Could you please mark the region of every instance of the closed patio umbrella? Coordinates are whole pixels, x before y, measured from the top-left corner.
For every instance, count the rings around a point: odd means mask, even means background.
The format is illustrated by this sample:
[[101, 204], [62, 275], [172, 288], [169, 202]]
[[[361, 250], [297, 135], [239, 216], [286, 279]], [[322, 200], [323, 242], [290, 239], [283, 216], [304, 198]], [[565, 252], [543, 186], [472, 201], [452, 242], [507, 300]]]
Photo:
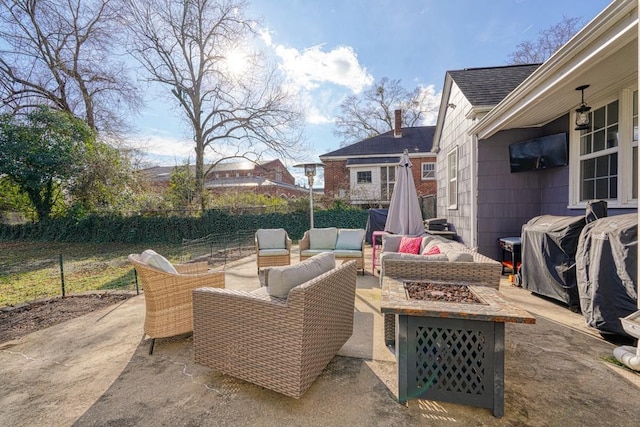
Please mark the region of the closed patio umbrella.
[[401, 158], [400, 162], [396, 167], [396, 181], [394, 186], [385, 227], [385, 231], [395, 234], [412, 235], [416, 236], [424, 233], [424, 225], [416, 189], [412, 173], [412, 166], [408, 154], [408, 150], [405, 149]]

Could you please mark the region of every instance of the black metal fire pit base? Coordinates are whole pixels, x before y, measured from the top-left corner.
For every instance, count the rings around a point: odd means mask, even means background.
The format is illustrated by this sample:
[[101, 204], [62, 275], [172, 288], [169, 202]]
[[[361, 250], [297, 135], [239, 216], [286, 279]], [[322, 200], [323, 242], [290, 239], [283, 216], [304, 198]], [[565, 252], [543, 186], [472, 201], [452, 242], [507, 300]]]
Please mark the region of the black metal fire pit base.
[[421, 317], [406, 315], [396, 315], [396, 355], [398, 363], [398, 401], [404, 403], [410, 399], [419, 398], [465, 404], [492, 409], [494, 416], [501, 417], [504, 413], [504, 323], [487, 321]]

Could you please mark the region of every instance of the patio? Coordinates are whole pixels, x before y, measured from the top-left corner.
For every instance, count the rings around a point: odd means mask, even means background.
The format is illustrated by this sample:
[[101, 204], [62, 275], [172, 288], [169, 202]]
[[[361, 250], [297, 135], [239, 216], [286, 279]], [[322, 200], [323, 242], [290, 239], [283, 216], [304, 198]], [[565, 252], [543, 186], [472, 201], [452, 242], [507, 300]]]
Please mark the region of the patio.
[[[135, 297], [120, 305], [67, 322], [0, 346], [0, 374], [4, 381], [0, 393], [0, 424], [18, 426], [51, 425], [278, 425], [332, 426], [357, 425], [546, 425], [637, 425], [640, 413], [636, 397], [640, 391], [640, 375], [617, 367], [601, 359], [611, 356], [615, 345], [607, 342], [585, 326], [582, 316], [511, 285], [504, 279], [500, 289], [504, 298], [528, 310], [537, 320], [535, 325], [508, 324], [505, 354], [505, 414], [496, 419], [488, 409], [424, 400], [410, 400], [406, 407], [397, 403], [396, 367], [394, 354], [385, 347], [378, 278], [371, 275], [371, 265], [367, 265], [365, 277], [358, 274], [354, 334], [302, 398], [296, 400], [208, 369], [193, 363], [191, 335], [158, 340], [153, 356], [148, 355], [148, 342], [143, 338], [144, 296]], [[229, 265], [226, 270], [226, 287], [234, 289], [252, 289], [258, 286], [255, 257], [251, 256]], [[364, 259], [370, 263], [370, 253]]]

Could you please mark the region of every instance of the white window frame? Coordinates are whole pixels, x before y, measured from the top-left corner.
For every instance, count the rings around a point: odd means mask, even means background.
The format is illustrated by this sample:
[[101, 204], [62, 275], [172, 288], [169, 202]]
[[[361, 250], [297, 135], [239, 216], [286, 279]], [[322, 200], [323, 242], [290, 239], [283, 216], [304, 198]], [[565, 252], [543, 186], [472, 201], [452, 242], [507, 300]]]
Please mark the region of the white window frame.
[[456, 146], [447, 153], [446, 163], [447, 161], [447, 210], [456, 210], [458, 207], [458, 147]]
[[[359, 171], [356, 171], [356, 183], [359, 184], [369, 184], [373, 183], [373, 174], [371, 170], [363, 170]], [[363, 180], [361, 181], [359, 177], [360, 174], [367, 174], [368, 172], [368, 180]]]
[[[390, 201], [392, 196], [393, 191], [397, 177], [395, 175], [396, 170], [396, 166], [385, 165], [380, 167], [380, 199], [383, 201]], [[382, 177], [382, 170], [385, 169], [387, 178], [386, 182], [383, 182]], [[392, 180], [388, 178], [393, 170], [394, 175]], [[385, 185], [387, 191], [383, 192], [382, 190], [382, 185]], [[386, 193], [386, 198], [382, 196], [382, 193]]]
[[[580, 152], [580, 140], [581, 132], [573, 130], [570, 134], [570, 157], [569, 208], [582, 209], [586, 207], [587, 200], [580, 200], [582, 183], [580, 179], [581, 173], [581, 160], [586, 158], [602, 156], [613, 153], [617, 153], [618, 160], [617, 181], [617, 197], [607, 200], [608, 208], [628, 208], [632, 209], [638, 207], [638, 199], [632, 196], [633, 147], [637, 147], [637, 140], [633, 141], [634, 134], [633, 115], [633, 93], [639, 89], [635, 85], [623, 89], [615, 96], [597, 101], [592, 104], [592, 112], [618, 99], [618, 146], [582, 156]], [[572, 129], [575, 122], [575, 113], [571, 113], [571, 120]]]
[[434, 160], [429, 160], [431, 161], [426, 161], [421, 163], [421, 178], [423, 181], [430, 180], [435, 180], [436, 178], [436, 161]]

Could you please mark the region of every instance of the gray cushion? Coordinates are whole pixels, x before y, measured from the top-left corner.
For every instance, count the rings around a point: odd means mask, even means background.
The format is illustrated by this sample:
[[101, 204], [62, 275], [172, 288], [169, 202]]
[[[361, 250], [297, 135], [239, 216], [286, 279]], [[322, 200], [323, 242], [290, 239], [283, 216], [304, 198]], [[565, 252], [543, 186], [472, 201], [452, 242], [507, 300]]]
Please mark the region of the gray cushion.
[[262, 257], [275, 256], [279, 256], [286, 255], [290, 252], [286, 249], [261, 249], [258, 251], [258, 255]]
[[336, 246], [337, 237], [338, 233], [338, 229], [334, 227], [327, 228], [316, 228], [308, 230], [309, 236], [309, 249], [328, 249], [333, 250]]
[[286, 238], [287, 232], [282, 228], [278, 229], [259, 229], [256, 233], [256, 237], [258, 241], [258, 245], [259, 249], [281, 249], [286, 248]]
[[382, 235], [382, 252], [398, 252], [401, 240], [403, 236], [401, 235]]
[[337, 243], [336, 241], [335, 249], [357, 250], [362, 250], [362, 243], [364, 239], [365, 235], [365, 229], [340, 229], [338, 232]]
[[325, 252], [312, 257], [295, 265], [280, 267], [273, 267], [269, 270], [268, 287], [268, 291], [271, 296], [283, 298], [286, 297], [291, 289], [335, 268], [335, 258], [332, 252]]
[[453, 250], [449, 250], [445, 252], [445, 254], [450, 262], [473, 262], [474, 260], [473, 256], [471, 253], [462, 251]]
[[174, 266], [165, 258], [161, 255], [150, 249], [143, 252], [140, 256], [140, 260], [144, 263], [150, 266], [158, 269], [165, 272], [174, 274], [178, 274], [178, 273]]
[[358, 258], [362, 256], [362, 251], [360, 250], [351, 250], [345, 249], [343, 250], [339, 249], [335, 249], [333, 252], [336, 258]]

